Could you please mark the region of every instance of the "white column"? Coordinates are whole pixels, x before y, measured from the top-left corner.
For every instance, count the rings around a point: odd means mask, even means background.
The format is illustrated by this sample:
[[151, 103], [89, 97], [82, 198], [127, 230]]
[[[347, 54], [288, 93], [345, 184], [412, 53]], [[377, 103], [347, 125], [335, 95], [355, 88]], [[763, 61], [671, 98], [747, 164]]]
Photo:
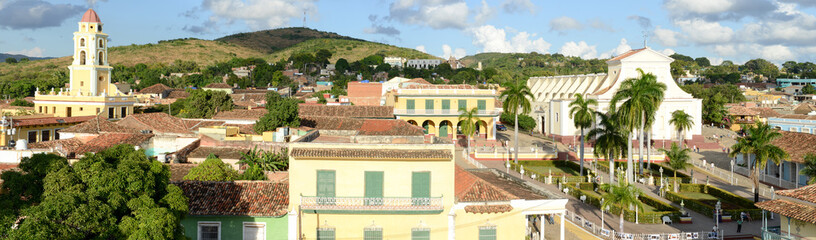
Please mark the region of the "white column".
[[544, 240], [544, 236], [545, 230], [544, 231], [545, 225], [546, 224], [542, 221], [544, 220], [542, 216], [544, 215], [538, 215], [539, 231], [539, 240]]
[[97, 95], [98, 81], [98, 77], [97, 72], [95, 68], [91, 68], [90, 75], [90, 82], [89, 80], [91, 96], [95, 96]]
[[448, 214], [448, 239], [451, 240], [455, 240], [455, 218], [456, 214], [451, 212], [451, 213]]
[[564, 213], [561, 213], [561, 217], [560, 234], [560, 239], [563, 240], [565, 239], [565, 226], [566, 222], [565, 217], [566, 212], [562, 212]]
[[288, 240], [296, 240], [298, 234], [297, 229], [297, 225], [299, 216], [298, 215], [298, 211], [297, 211], [293, 209], [292, 211], [288, 213]]

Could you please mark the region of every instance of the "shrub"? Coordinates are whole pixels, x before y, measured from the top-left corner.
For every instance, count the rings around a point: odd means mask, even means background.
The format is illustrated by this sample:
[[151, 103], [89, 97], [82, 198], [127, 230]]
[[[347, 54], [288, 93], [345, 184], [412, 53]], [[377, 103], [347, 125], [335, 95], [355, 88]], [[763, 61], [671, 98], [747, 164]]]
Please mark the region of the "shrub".
[[723, 214], [729, 214], [732, 216], [739, 216], [740, 212], [746, 212], [753, 218], [761, 218], [761, 210], [756, 207], [752, 201], [741, 197], [716, 187], [703, 185], [704, 184], [681, 184], [680, 189], [681, 193], [667, 192], [666, 198], [671, 201], [678, 204], [682, 201], [686, 208], [709, 217], [714, 217], [715, 206], [702, 202], [696, 199], [692, 199], [682, 195], [682, 192], [696, 192], [701, 193], [707, 191], [709, 195], [719, 198], [723, 202], [727, 202], [739, 206], [739, 209], [722, 209]]
[[[529, 130], [535, 128], [536, 124], [534, 119], [531, 117], [527, 115], [520, 114], [518, 117], [519, 125], [521, 130]], [[515, 122], [515, 116], [506, 112], [504, 112], [500, 117], [500, 121], [504, 124], [508, 126], [514, 126]]]
[[29, 107], [34, 107], [34, 103], [26, 101], [27, 100], [21, 99], [15, 99], [14, 101], [9, 104], [12, 106]]
[[[660, 211], [656, 212], [645, 212], [641, 211], [637, 213], [631, 210], [624, 209], [624, 218], [626, 221], [633, 222], [637, 221], [638, 223], [653, 224], [662, 223], [662, 216], [668, 216], [675, 221], [679, 221], [680, 214], [679, 209], [653, 198], [644, 195], [639, 197], [639, 200], [646, 205], [649, 205]], [[590, 193], [595, 191], [581, 190], [591, 183], [586, 183], [584, 184], [579, 184], [579, 189], [570, 184], [563, 185], [569, 189], [569, 194], [580, 199], [581, 196], [586, 196], [586, 203], [596, 207], [600, 209], [601, 204], [600, 199], [596, 194]], [[615, 215], [619, 215], [621, 210], [619, 207], [613, 205], [608, 209], [610, 209], [609, 213]]]

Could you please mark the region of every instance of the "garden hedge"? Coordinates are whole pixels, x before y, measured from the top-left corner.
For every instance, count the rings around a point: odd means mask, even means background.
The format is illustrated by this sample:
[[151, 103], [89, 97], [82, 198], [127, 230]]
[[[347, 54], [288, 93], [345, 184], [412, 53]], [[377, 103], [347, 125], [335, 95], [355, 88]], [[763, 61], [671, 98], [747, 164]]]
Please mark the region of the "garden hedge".
[[[680, 212], [679, 209], [655, 199], [645, 195], [638, 197], [643, 204], [655, 207], [660, 212], [640, 212], [636, 214], [633, 210], [624, 209], [624, 220], [631, 222], [635, 222], [636, 215], [639, 223], [652, 224], [658, 224], [662, 223], [662, 216], [669, 216], [674, 221], [679, 221]], [[580, 183], [579, 188], [575, 188], [574, 184], [565, 184], [563, 186], [569, 189], [569, 194], [580, 199], [581, 195], [586, 196], [586, 203], [596, 207], [600, 209], [600, 198], [589, 192], [594, 192], [595, 185], [592, 183]], [[609, 208], [610, 209], [609, 213], [619, 217], [621, 209], [614, 205]], [[590, 187], [593, 190], [583, 190]]]
[[691, 192], [706, 193], [718, 198], [723, 202], [727, 202], [733, 204], [738, 205], [741, 209], [722, 209], [723, 214], [730, 215], [733, 217], [738, 217], [741, 212], [747, 212], [753, 219], [760, 218], [762, 214], [761, 209], [756, 207], [752, 201], [716, 187], [704, 185], [705, 184], [681, 184], [680, 189], [681, 193], [667, 192], [666, 197], [669, 200], [677, 204], [684, 203], [684, 207], [709, 217], [714, 217], [715, 206], [710, 205], [695, 199], [688, 198], [682, 195], [682, 192]]

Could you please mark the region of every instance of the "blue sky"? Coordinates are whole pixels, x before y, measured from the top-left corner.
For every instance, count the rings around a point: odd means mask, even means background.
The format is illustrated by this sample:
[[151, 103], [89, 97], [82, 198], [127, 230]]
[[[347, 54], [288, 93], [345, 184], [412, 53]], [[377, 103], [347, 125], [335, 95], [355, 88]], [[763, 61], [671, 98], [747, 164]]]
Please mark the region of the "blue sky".
[[707, 57], [717, 64], [726, 59], [739, 63], [755, 58], [764, 58], [779, 64], [787, 60], [813, 62], [816, 55], [816, 0], [629, 0], [621, 1], [477, 0], [166, 0], [127, 1], [123, 0], [0, 0], [0, 52], [19, 53], [34, 56], [65, 56], [71, 53], [71, 37], [83, 12], [91, 6], [97, 11], [114, 45], [155, 43], [160, 40], [190, 37], [212, 39], [235, 33], [291, 26], [302, 26], [305, 12], [307, 27], [373, 41], [421, 50], [440, 57], [471, 55], [482, 52], [523, 52], [556, 53], [587, 58], [606, 58], [643, 45], [647, 38], [649, 47], [670, 54], [676, 52], [694, 57]]

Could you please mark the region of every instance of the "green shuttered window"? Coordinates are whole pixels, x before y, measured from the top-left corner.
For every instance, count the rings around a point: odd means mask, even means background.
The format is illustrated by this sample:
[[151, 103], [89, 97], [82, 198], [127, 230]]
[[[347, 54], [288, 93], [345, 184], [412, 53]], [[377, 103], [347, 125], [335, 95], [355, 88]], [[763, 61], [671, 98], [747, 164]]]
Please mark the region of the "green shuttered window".
[[382, 240], [383, 238], [383, 233], [381, 228], [376, 228], [372, 229], [365, 229], [364, 232], [364, 240]]
[[467, 104], [467, 100], [458, 100], [458, 110], [459, 110], [463, 109], [468, 110]]
[[412, 229], [412, 233], [411, 238], [413, 240], [429, 240], [430, 238], [430, 229], [424, 228], [414, 228], [416, 229]]
[[335, 190], [335, 170], [317, 170], [317, 197], [323, 197], [318, 199], [320, 205], [321, 204], [331, 205], [334, 204]]
[[479, 230], [479, 240], [496, 240], [497, 238], [495, 225], [490, 227], [480, 227]]
[[365, 171], [365, 205], [382, 205], [383, 190], [384, 186], [383, 180], [384, 176], [383, 172], [379, 171]]
[[450, 100], [442, 100], [441, 107], [441, 109], [446, 110], [450, 110]]
[[428, 100], [425, 100], [425, 109], [429, 109], [430, 110], [434, 109], [434, 100], [430, 99], [426, 99]]
[[408, 101], [407, 99], [406, 106], [407, 104], [406, 108], [409, 110], [414, 110], [415, 108], [415, 100], [411, 99], [409, 99]]
[[317, 239], [320, 240], [334, 240], [335, 238], [335, 229], [333, 228], [318, 228], [317, 233]]
[[481, 111], [485, 111], [486, 109], [486, 100], [479, 100], [477, 101], [478, 107], [478, 109]]
[[414, 205], [430, 205], [430, 183], [431, 181], [430, 172], [412, 172], [412, 196]]

